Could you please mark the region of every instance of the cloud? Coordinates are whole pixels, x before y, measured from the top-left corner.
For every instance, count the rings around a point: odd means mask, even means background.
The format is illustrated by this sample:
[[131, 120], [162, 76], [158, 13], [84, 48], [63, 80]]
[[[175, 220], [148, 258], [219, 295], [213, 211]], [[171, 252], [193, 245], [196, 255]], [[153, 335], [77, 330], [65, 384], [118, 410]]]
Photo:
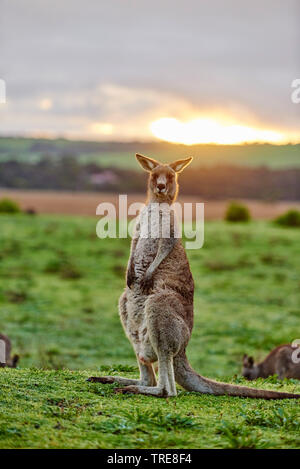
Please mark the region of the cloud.
[[[132, 88], [110, 84], [103, 84], [90, 89], [58, 91], [54, 92], [46, 98], [36, 93], [31, 97], [26, 97], [13, 101], [8, 100], [5, 111], [6, 119], [2, 126], [2, 131], [6, 127], [8, 132], [13, 128], [15, 132], [19, 132], [18, 122], [26, 121], [26, 128], [25, 133], [31, 135], [35, 133], [53, 136], [58, 133], [70, 137], [107, 139], [108, 135], [114, 139], [132, 140], [137, 138], [146, 140], [153, 137], [150, 128], [150, 123], [161, 116], [173, 116], [184, 117], [196, 112], [193, 106], [187, 101], [169, 93], [142, 88]], [[16, 122], [15, 118], [16, 114], [18, 118]]]
[[[55, 133], [88, 138], [95, 122], [112, 125], [112, 138], [150, 138], [149, 123], [161, 117], [170, 117], [182, 120], [192, 119], [205, 114], [227, 114], [241, 120], [246, 125], [256, 125], [292, 133], [299, 132], [299, 106], [292, 104], [290, 97], [292, 80], [300, 76], [298, 17], [298, 0], [272, 0], [245, 2], [238, 0], [212, 0], [208, 2], [173, 0], [158, 1], [134, 0], [107, 2], [92, 0], [85, 4], [77, 0], [53, 0], [17, 2], [2, 0], [2, 9], [5, 13], [1, 19], [1, 73], [7, 84], [7, 105], [0, 107], [1, 133], [32, 133], [38, 129], [42, 132]], [[44, 99], [52, 102], [45, 110], [39, 108]]]

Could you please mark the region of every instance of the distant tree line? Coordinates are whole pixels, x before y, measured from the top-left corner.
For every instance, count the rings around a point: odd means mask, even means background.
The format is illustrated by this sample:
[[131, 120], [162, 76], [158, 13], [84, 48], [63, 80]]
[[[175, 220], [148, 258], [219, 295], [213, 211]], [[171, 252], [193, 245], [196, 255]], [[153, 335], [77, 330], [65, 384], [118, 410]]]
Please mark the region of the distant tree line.
[[[10, 160], [8, 161], [0, 162], [0, 187], [5, 188], [24, 189], [86, 191], [106, 191], [123, 193], [144, 192], [147, 174], [119, 168], [103, 168], [95, 163], [82, 164], [75, 158], [69, 155], [63, 158], [44, 158], [34, 164]], [[189, 168], [180, 177], [180, 189], [182, 194], [196, 195], [206, 199], [241, 198], [271, 200], [300, 200], [300, 169], [282, 169], [274, 170], [264, 167], [222, 166], [218, 165], [213, 167], [203, 167]]]
[[[138, 191], [142, 191], [144, 187], [142, 175], [130, 170], [103, 168], [94, 163], [80, 164], [77, 158], [70, 156], [65, 156], [61, 158], [46, 157], [34, 164], [12, 160], [0, 162], [0, 187], [20, 189], [58, 190], [75, 191], [118, 191], [132, 192], [132, 186]], [[100, 176], [98, 175], [115, 176], [113, 177], [103, 177], [98, 184], [96, 176]]]
[[275, 170], [264, 167], [257, 167], [227, 166], [205, 167], [187, 170], [182, 175], [180, 179], [180, 186], [186, 194], [200, 195], [208, 199], [241, 198], [269, 200], [300, 200], [300, 169], [280, 169]]

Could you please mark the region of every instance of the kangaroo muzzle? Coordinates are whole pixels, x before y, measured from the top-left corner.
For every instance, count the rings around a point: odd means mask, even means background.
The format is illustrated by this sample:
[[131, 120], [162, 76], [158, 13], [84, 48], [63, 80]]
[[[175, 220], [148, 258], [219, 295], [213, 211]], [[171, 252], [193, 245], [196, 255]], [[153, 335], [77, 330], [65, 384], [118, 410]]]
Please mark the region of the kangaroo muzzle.
[[166, 187], [165, 184], [158, 184], [157, 186], [157, 190], [159, 193], [163, 193], [166, 191]]
[[157, 180], [156, 189], [157, 193], [165, 193], [167, 190], [167, 181], [165, 176], [164, 175], [160, 175]]

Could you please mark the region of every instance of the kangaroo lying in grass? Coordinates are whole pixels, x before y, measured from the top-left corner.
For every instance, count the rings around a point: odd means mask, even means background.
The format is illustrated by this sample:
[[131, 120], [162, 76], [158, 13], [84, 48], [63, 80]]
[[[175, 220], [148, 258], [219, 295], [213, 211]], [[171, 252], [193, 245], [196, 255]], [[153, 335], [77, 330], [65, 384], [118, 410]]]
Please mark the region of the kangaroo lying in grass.
[[272, 350], [262, 362], [255, 364], [253, 357], [248, 357], [248, 355], [244, 355], [243, 360], [243, 366], [242, 373], [245, 378], [252, 380], [259, 378], [259, 377], [264, 378], [277, 374], [279, 380], [280, 379], [289, 378], [300, 379], [300, 363], [294, 363], [291, 356], [295, 353], [299, 353], [299, 349], [293, 347], [289, 344], [276, 347]]
[[[147, 204], [140, 214], [132, 242], [127, 271], [127, 286], [119, 301], [119, 313], [125, 332], [135, 351], [140, 371], [140, 380], [112, 376], [88, 378], [90, 382], [117, 383], [123, 386], [115, 392], [143, 394], [160, 397], [177, 396], [175, 381], [186, 390], [215, 395], [224, 395], [271, 399], [300, 398], [300, 394], [269, 391], [228, 384], [208, 379], [196, 373], [191, 367], [187, 359], [185, 351], [191, 335], [193, 324], [193, 306], [194, 284], [185, 251], [180, 239], [175, 236], [176, 222], [171, 206], [176, 198], [178, 190], [178, 174], [191, 162], [192, 158], [180, 160], [170, 164], [163, 164], [153, 159], [137, 154], [136, 158], [149, 175]], [[161, 222], [163, 209], [169, 212], [169, 237], [164, 237], [160, 225], [158, 237], [152, 237], [153, 219], [157, 225], [157, 219], [154, 215], [159, 205], [159, 222]], [[158, 384], [152, 365], [158, 360]], [[148, 223], [151, 218], [152, 224]]]
[[19, 360], [19, 356], [15, 354], [12, 358], [11, 355], [11, 343], [10, 339], [6, 336], [2, 334], [0, 334], [0, 367], [9, 367], [14, 368], [16, 367]]

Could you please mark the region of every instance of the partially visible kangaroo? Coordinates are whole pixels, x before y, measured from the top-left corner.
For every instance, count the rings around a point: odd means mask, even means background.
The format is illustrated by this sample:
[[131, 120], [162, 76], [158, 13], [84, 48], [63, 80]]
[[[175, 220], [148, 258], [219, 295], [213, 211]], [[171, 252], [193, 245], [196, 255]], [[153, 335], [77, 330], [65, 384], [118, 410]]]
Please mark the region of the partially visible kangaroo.
[[[300, 398], [300, 394], [287, 393], [255, 389], [218, 382], [201, 376], [192, 369], [187, 359], [185, 351], [191, 335], [193, 324], [193, 307], [194, 285], [185, 251], [180, 239], [175, 236], [176, 222], [171, 205], [175, 201], [178, 190], [177, 176], [193, 159], [189, 158], [176, 161], [170, 164], [163, 164], [153, 159], [137, 154], [136, 159], [149, 174], [148, 193], [147, 204], [141, 212], [136, 227], [136, 231], [132, 240], [131, 251], [127, 271], [127, 285], [119, 301], [119, 313], [125, 331], [135, 351], [140, 370], [140, 380], [112, 376], [88, 378], [92, 382], [111, 383], [115, 382], [125, 387], [117, 388], [115, 392], [126, 393], [135, 393], [162, 397], [177, 396], [175, 381], [186, 390], [215, 395], [224, 395], [271, 399]], [[148, 223], [156, 212], [158, 206], [160, 210], [159, 214], [161, 218], [163, 211], [169, 211], [169, 237], [162, 236], [161, 225], [158, 238], [151, 236], [151, 229], [156, 227]], [[153, 365], [158, 360], [159, 379], [157, 385]], [[157, 218], [153, 217], [157, 224]]]
[[253, 357], [249, 357], [245, 354], [243, 358], [243, 366], [242, 373], [245, 378], [252, 380], [259, 378], [265, 378], [276, 374], [280, 380], [286, 378], [300, 379], [300, 360], [297, 364], [292, 360], [292, 356], [294, 353], [298, 354], [300, 350], [288, 344], [284, 345], [281, 345], [273, 349], [262, 362], [255, 364]]
[[17, 364], [19, 360], [19, 356], [15, 354], [12, 358], [11, 355], [11, 343], [10, 339], [6, 336], [0, 333], [0, 367], [7, 367], [16, 368]]

